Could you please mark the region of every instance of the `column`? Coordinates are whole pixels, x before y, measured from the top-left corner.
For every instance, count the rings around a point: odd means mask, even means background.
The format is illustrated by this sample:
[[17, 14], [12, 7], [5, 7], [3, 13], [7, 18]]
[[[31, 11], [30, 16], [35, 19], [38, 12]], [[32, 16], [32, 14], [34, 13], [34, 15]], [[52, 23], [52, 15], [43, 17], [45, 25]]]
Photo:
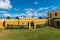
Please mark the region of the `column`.
[[36, 24], [34, 22], [34, 29], [36, 29]]
[[55, 25], [57, 28], [57, 23], [55, 21]]
[[31, 29], [31, 25], [29, 21], [29, 23], [28, 26], [29, 24], [28, 28]]

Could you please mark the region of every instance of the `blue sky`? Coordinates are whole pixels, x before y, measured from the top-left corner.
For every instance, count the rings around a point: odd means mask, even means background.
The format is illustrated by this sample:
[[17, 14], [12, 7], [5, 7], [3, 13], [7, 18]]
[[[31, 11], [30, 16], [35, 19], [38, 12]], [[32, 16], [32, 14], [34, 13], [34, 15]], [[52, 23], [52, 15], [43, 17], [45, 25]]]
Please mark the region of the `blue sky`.
[[6, 16], [14, 17], [18, 16], [23, 18], [25, 16], [31, 18], [32, 16], [37, 17], [41, 16], [42, 17], [47, 17], [47, 12], [52, 10], [56, 10], [60, 9], [60, 0], [0, 0], [0, 17], [8, 17]]

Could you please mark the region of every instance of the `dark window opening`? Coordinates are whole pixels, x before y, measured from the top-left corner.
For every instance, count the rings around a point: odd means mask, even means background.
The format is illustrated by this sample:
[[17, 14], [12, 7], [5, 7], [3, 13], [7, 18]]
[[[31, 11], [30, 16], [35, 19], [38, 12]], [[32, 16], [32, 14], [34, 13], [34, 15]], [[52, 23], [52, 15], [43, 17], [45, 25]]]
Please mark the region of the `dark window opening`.
[[55, 16], [57, 16], [57, 13], [55, 13]]
[[59, 23], [59, 21], [57, 21], [57, 26], [60, 26]]

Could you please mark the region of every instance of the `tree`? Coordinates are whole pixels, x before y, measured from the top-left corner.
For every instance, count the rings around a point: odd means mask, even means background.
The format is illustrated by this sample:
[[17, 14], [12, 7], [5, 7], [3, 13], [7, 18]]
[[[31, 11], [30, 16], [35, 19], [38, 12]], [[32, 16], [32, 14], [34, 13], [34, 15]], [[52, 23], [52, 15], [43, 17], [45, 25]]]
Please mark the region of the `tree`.
[[14, 19], [18, 19], [18, 26], [19, 24], [19, 17], [18, 16]]
[[11, 19], [8, 15], [6, 18], [7, 19]]
[[19, 19], [18, 15], [15, 19]]
[[48, 17], [44, 17], [44, 19], [48, 19]]
[[39, 17], [39, 19], [42, 19], [42, 17]]
[[26, 16], [22, 16], [25, 18], [26, 18]]

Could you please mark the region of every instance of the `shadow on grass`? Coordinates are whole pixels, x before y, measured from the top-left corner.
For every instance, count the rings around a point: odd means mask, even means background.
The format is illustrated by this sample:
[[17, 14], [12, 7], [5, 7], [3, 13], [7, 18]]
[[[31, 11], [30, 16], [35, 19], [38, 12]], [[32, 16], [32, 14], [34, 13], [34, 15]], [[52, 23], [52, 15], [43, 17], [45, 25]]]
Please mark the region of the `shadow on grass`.
[[10, 25], [9, 26], [8, 25], [6, 29], [28, 29], [28, 27], [26, 26], [22, 26], [24, 25], [19, 26], [15, 25], [16, 26]]
[[41, 28], [49, 26], [48, 25], [48, 23], [44, 24], [36, 25], [37, 28]]
[[[15, 26], [11, 25], [7, 25], [7, 28], [5, 29], [28, 29], [28, 26], [27, 26], [19, 25], [21, 26], [13, 25]], [[42, 24], [36, 25], [37, 28], [41, 28], [49, 26], [48, 25], [48, 23], [44, 24]]]
[[59, 27], [57, 26], [49, 25], [49, 27], [51, 27], [55, 28], [60, 29], [60, 25]]

